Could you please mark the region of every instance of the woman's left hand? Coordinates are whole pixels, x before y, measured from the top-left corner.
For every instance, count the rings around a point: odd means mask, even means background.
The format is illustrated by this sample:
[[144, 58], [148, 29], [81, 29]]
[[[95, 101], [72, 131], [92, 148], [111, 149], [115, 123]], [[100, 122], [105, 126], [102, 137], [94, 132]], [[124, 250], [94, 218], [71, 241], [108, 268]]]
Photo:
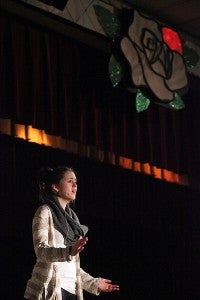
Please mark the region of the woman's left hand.
[[116, 290], [119, 290], [119, 285], [113, 284], [111, 280], [107, 279], [101, 278], [99, 282], [99, 289], [103, 292], [112, 292]]

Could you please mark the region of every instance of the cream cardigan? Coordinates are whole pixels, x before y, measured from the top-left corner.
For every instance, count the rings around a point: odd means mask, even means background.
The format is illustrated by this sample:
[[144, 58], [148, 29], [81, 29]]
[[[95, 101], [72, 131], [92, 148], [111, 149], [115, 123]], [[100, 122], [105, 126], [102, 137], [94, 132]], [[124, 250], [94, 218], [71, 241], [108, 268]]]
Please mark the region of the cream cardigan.
[[[55, 232], [52, 214], [48, 206], [46, 204], [39, 207], [34, 216], [32, 226], [34, 248], [37, 260], [32, 272], [32, 276], [30, 280], [28, 280], [24, 296], [26, 299], [37, 300], [62, 300], [61, 289], [59, 278], [59, 271], [55, 262], [69, 261], [71, 258], [68, 247], [58, 249], [55, 237]], [[77, 300], [83, 300], [83, 289], [98, 296], [100, 292], [98, 288], [100, 278], [95, 278], [80, 268], [80, 259], [79, 255], [76, 255], [76, 274], [77, 278], [76, 287]]]

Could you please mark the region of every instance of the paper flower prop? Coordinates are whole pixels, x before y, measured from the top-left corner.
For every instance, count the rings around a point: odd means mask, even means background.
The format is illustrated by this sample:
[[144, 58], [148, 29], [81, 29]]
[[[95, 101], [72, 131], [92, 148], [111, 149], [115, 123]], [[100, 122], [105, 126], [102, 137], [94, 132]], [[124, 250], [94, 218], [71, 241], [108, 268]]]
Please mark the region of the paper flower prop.
[[[147, 16], [135, 10], [129, 10], [129, 20], [125, 26], [121, 19], [115, 15], [115, 19], [111, 12], [105, 14], [105, 9], [101, 10], [97, 4], [94, 8], [99, 21], [106, 34], [112, 39], [112, 43], [119, 48], [117, 53], [112, 54], [109, 63], [109, 75], [114, 88], [127, 76], [131, 79], [132, 85], [137, 92], [136, 97], [136, 108], [138, 112], [142, 111], [148, 108], [151, 101], [162, 106], [176, 110], [184, 108], [184, 104], [181, 97], [187, 90], [188, 86], [188, 82], [186, 65], [188, 66], [184, 60], [184, 49], [178, 33], [170, 28], [164, 26]], [[191, 67], [199, 58], [191, 60], [188, 54], [187, 59]], [[131, 90], [130, 85], [127, 89]], [[126, 60], [126, 66], [123, 65]]]
[[[172, 101], [174, 98], [174, 92], [185, 92], [188, 83], [187, 79], [186, 70], [181, 54], [170, 49], [163, 39], [162, 31], [158, 23], [140, 14], [135, 9], [134, 14], [133, 21], [129, 28], [127, 37], [123, 37], [121, 41], [121, 49], [130, 64], [131, 70], [131, 77], [133, 82], [136, 87], [148, 86], [160, 101]], [[180, 47], [180, 41], [179, 43], [179, 49]]]

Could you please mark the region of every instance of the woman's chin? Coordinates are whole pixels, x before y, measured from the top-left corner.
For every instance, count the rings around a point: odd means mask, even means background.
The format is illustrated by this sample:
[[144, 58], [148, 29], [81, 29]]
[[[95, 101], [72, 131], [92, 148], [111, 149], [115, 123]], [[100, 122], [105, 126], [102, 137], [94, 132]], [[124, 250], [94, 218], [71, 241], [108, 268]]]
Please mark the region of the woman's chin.
[[75, 202], [76, 197], [75, 197], [71, 199], [70, 200], [71, 203]]

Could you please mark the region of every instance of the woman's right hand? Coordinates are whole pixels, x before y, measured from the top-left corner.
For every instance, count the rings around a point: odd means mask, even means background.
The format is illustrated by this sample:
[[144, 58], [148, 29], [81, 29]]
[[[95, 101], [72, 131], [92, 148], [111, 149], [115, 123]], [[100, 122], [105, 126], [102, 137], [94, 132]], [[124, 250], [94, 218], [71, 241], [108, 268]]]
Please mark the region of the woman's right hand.
[[74, 256], [81, 252], [84, 248], [84, 247], [86, 244], [88, 240], [88, 237], [84, 237], [80, 236], [71, 247], [71, 253], [69, 253], [73, 256]]

